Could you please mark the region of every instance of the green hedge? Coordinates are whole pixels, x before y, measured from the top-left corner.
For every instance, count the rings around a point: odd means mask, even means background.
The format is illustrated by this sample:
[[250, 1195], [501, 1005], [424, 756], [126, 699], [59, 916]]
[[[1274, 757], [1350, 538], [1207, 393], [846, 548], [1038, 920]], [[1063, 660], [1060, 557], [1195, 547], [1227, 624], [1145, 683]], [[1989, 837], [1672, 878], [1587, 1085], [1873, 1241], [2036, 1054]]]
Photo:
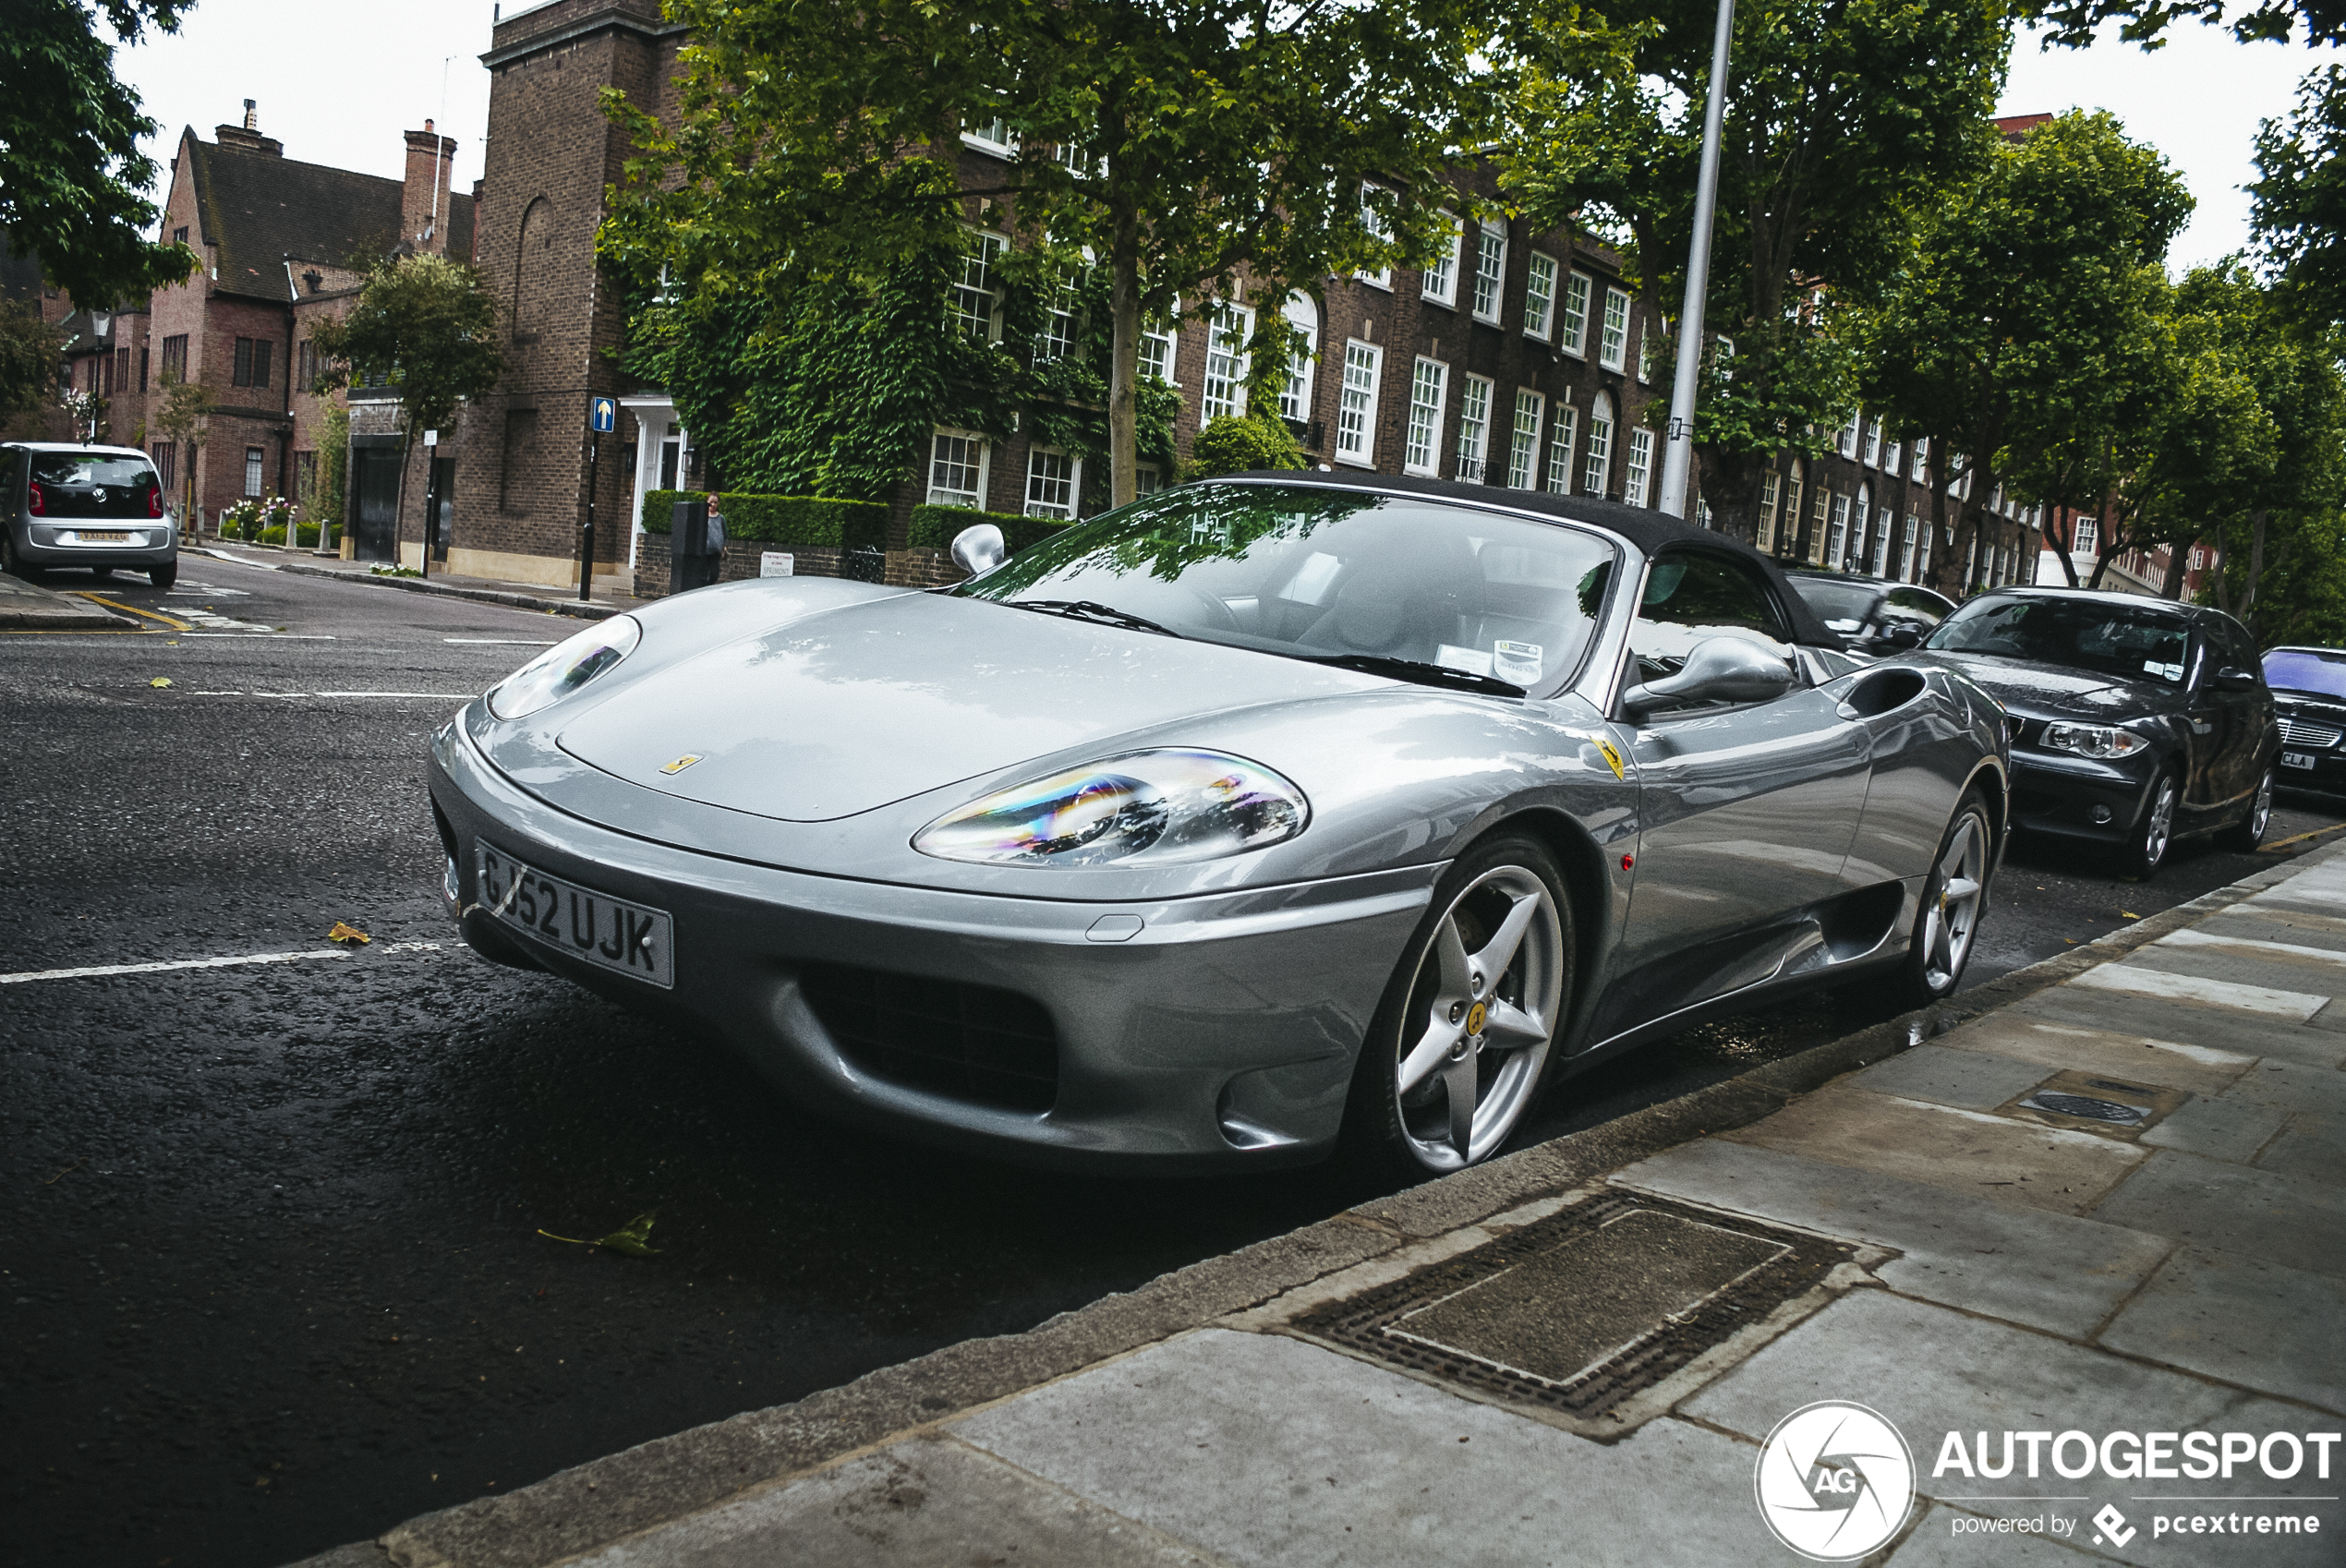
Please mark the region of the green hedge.
[[[815, 497], [723, 493], [718, 498], [728, 538], [771, 543], [843, 549], [885, 548], [889, 508], [885, 504]], [[647, 493], [640, 525], [648, 533], [666, 534], [671, 531], [675, 502], [701, 499], [702, 492], [654, 489]]]
[[954, 537], [965, 528], [980, 524], [992, 524], [1002, 531], [1008, 551], [1014, 554], [1070, 525], [1061, 520], [964, 508], [925, 504], [914, 508], [911, 513], [908, 542], [913, 547], [949, 549]]

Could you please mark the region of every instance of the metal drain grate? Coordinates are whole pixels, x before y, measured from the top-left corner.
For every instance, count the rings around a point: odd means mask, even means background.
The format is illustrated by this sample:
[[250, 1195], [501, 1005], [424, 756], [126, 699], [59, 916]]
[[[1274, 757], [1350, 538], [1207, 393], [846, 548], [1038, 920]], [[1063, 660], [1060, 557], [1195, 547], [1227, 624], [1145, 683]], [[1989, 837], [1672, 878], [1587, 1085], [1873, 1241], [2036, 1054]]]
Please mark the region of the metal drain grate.
[[2146, 1109], [2105, 1099], [2044, 1091], [2040, 1092], [2020, 1102], [2023, 1106], [2050, 1112], [2058, 1115], [2124, 1125], [2141, 1123], [2148, 1113]]
[[1655, 1199], [1607, 1193], [1419, 1272], [1300, 1316], [1290, 1325], [1299, 1332], [1485, 1393], [1585, 1417], [1598, 1415], [1663, 1379], [1823, 1278], [1856, 1248]]

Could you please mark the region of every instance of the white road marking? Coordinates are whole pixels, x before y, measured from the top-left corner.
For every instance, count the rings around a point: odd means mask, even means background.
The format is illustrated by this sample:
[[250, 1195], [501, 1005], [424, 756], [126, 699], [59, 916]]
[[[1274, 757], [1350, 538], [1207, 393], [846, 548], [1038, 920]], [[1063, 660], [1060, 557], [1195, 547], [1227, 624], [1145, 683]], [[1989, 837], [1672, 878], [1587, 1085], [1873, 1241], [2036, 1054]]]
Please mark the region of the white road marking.
[[278, 640], [339, 640], [333, 634], [304, 634], [273, 632], [265, 629], [251, 631], [201, 631], [184, 633], [187, 637], [209, 637], [217, 638], [236, 637]]
[[[357, 955], [352, 950], [333, 948], [103, 966], [96, 966], [0, 974], [0, 984], [257, 965], [326, 959], [345, 959]], [[384, 944], [369, 950], [379, 954], [442, 951], [444, 946], [439, 942], [414, 941]]]
[[479, 694], [477, 691], [459, 694], [403, 691], [320, 691], [310, 694], [322, 698], [358, 697], [378, 698], [407, 698], [467, 701]]
[[220, 586], [181, 578], [174, 587], [166, 591], [167, 597], [250, 597], [250, 591]]
[[453, 645], [551, 646], [557, 645], [553, 640], [490, 638], [444, 637], [442, 642]]
[[2242, 983], [2172, 974], [2124, 965], [2105, 965], [2074, 977], [2069, 984], [2219, 1006], [2304, 1021], [2329, 1003], [2330, 997]]
[[2240, 949], [2249, 954], [2272, 953], [2292, 960], [2308, 960], [2346, 967], [2346, 952], [2254, 938], [2237, 937], [2194, 928], [2183, 928], [2150, 945], [2152, 949], [2163, 947], [2210, 947]]

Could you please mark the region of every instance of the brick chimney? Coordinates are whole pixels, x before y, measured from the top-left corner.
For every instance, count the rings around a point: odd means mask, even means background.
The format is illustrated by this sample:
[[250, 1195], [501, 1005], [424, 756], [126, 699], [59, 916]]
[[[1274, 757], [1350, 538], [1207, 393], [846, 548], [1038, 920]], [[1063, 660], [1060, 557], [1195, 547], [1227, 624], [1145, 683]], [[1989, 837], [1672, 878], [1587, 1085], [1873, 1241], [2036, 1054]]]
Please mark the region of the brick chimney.
[[429, 118], [420, 131], [405, 131], [406, 157], [402, 211], [401, 242], [417, 250], [445, 254], [447, 247], [446, 224], [451, 203], [451, 187], [455, 139], [440, 136]]
[[219, 146], [279, 157], [283, 156], [282, 141], [259, 134], [257, 127], [257, 104], [255, 99], [243, 100], [245, 112], [242, 126], [224, 124], [215, 127], [215, 140]]

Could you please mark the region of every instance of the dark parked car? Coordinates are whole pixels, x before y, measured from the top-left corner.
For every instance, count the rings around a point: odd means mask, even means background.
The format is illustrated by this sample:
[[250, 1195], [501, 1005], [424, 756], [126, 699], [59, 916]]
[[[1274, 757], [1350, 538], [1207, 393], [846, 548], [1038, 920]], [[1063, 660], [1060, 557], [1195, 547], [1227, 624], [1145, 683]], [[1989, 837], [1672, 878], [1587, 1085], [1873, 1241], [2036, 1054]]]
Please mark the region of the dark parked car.
[[1953, 602], [1929, 589], [1888, 580], [1843, 573], [1788, 568], [1785, 578], [1847, 652], [1869, 657], [1917, 646], [1954, 608]]
[[1967, 600], [1929, 636], [1923, 646], [1994, 694], [2013, 717], [2013, 826], [2110, 844], [2123, 873], [2142, 878], [2155, 872], [2174, 838], [2220, 832], [2231, 849], [2255, 849], [2269, 819], [2281, 735], [2253, 641], [2238, 621], [2219, 611], [2116, 593], [2006, 587]]
[[2346, 649], [2281, 646], [2265, 653], [2262, 671], [2274, 698], [2282, 740], [2278, 779], [2280, 785], [2346, 795]]
[[160, 477], [146, 452], [134, 448], [53, 443], [0, 445], [0, 571], [28, 580], [50, 567], [88, 566], [103, 578], [117, 567], [145, 572], [156, 587], [168, 587], [176, 578], [176, 533]]

